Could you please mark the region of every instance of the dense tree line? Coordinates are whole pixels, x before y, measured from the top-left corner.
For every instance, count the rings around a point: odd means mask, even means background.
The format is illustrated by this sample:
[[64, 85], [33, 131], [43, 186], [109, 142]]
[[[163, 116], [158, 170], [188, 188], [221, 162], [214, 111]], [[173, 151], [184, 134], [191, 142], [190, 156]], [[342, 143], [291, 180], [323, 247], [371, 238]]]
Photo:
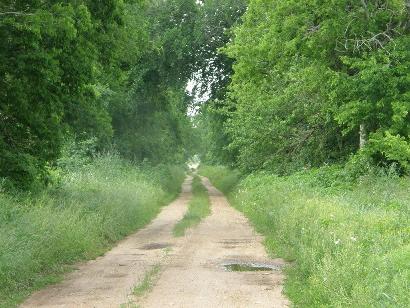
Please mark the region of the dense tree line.
[[[288, 172], [300, 168], [347, 160], [355, 153], [355, 160], [387, 165], [396, 164], [402, 172], [409, 172], [410, 88], [410, 4], [404, 0], [391, 1], [345, 0], [341, 1], [203, 0], [109, 0], [99, 1], [79, 0], [31, 1], [5, 0], [0, 3], [0, 161], [0, 177], [6, 185], [29, 188], [34, 184], [46, 184], [49, 171], [54, 167], [66, 145], [78, 141], [93, 140], [96, 151], [115, 150], [128, 159], [154, 163], [183, 161], [191, 154], [194, 146], [199, 146], [204, 160], [234, 164], [248, 171], [267, 168], [280, 172]], [[187, 112], [194, 99], [184, 91], [188, 81], [195, 81], [194, 96], [209, 97], [195, 123], [203, 143], [196, 142]]]
[[146, 1], [142, 0], [105, 0], [101, 1], [77, 0], [35, 0], [27, 1], [5, 0], [0, 3], [0, 101], [0, 178], [5, 179], [5, 185], [27, 188], [46, 182], [49, 170], [54, 166], [66, 144], [78, 141], [93, 140], [97, 151], [115, 150], [128, 159], [153, 163], [166, 162], [181, 162], [187, 158], [192, 136], [191, 124], [185, 113], [191, 100], [185, 91], [185, 85], [193, 73], [196, 60], [194, 50], [201, 44], [194, 34], [198, 30], [195, 22], [199, 14], [200, 6], [193, 0]]
[[204, 114], [200, 120], [203, 135], [207, 138], [217, 136], [223, 143], [214, 149], [208, 146], [204, 151], [204, 158], [218, 162], [221, 158], [246, 170], [269, 169], [281, 173], [327, 163], [353, 161], [358, 164], [395, 165], [400, 172], [410, 172], [410, 3], [406, 0], [377, 0], [307, 1], [251, 0], [240, 25], [235, 28], [232, 42], [228, 43], [222, 52], [235, 60], [232, 82], [222, 97], [214, 97], [211, 106], [204, 107]]

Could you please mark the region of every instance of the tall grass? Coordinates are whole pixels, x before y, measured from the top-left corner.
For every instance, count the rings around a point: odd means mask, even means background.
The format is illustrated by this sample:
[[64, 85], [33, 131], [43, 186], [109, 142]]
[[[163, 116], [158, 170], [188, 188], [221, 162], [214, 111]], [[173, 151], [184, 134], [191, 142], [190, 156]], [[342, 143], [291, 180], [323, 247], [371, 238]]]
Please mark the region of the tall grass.
[[224, 166], [215, 166], [201, 165], [199, 169], [199, 173], [211, 179], [213, 183], [219, 190], [225, 194], [227, 194], [232, 191], [241, 179], [241, 174], [238, 170], [234, 170]]
[[200, 221], [211, 213], [210, 206], [210, 202], [207, 190], [202, 183], [200, 178], [196, 174], [193, 179], [192, 188], [193, 193], [193, 197], [189, 204], [188, 212], [184, 215], [183, 219], [176, 224], [173, 230], [174, 236], [183, 236], [188, 228], [192, 227], [200, 223]]
[[[334, 181], [333, 170], [319, 170], [301, 173], [286, 177], [279, 177], [263, 173], [254, 174], [247, 177], [237, 185], [230, 195], [231, 202], [248, 216], [258, 231], [266, 236], [266, 248], [274, 255], [283, 257], [294, 262], [288, 269], [285, 290], [290, 299], [296, 306], [307, 307], [410, 307], [410, 182], [408, 178], [400, 178], [393, 176], [367, 176], [360, 178], [357, 184], [331, 185]], [[229, 169], [219, 167], [225, 174], [229, 173]], [[215, 185], [220, 186], [222, 181], [216, 178]]]
[[71, 169], [63, 174], [59, 184], [34, 196], [11, 196], [0, 192], [0, 306], [8, 307], [16, 305], [31, 292], [47, 284], [61, 279], [61, 274], [67, 270], [69, 265], [82, 260], [92, 259], [108, 250], [115, 242], [146, 224], [158, 213], [160, 208], [176, 196], [184, 176], [183, 168], [163, 166], [152, 168], [146, 166], [141, 168], [126, 162], [115, 156], [109, 155], [95, 159], [92, 163]]

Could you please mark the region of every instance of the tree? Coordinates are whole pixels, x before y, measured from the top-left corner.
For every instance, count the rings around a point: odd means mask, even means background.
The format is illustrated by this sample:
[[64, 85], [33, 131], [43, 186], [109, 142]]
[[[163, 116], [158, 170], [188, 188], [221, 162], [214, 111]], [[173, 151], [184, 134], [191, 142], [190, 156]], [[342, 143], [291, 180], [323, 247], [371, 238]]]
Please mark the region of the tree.
[[68, 104], [75, 100], [80, 102], [87, 101], [91, 91], [92, 69], [95, 62], [93, 55], [94, 49], [82, 37], [92, 30], [90, 15], [86, 6], [57, 3], [51, 4], [34, 1], [30, 3], [22, 3], [18, 1], [10, 1], [3, 5], [10, 11], [21, 13], [0, 15], [0, 40], [5, 43], [0, 46], [0, 115], [1, 119], [0, 130], [1, 157], [0, 166], [0, 175], [26, 188], [45, 177], [47, 165], [58, 157], [66, 127], [63, 120]]
[[0, 6], [0, 38], [5, 44], [0, 45], [0, 142], [1, 148], [0, 177], [6, 178], [8, 184], [23, 188], [44, 184], [47, 179], [47, 170], [55, 164], [65, 140], [70, 136], [80, 140], [96, 138], [100, 150], [111, 146], [113, 135], [111, 105], [124, 99], [131, 71], [145, 49], [147, 33], [144, 27], [140, 28], [140, 9], [143, 5], [140, 0], [127, 4], [120, 0], [92, 1], [32, 1], [3, 1]]
[[405, 148], [407, 124], [394, 132], [397, 145], [393, 146], [389, 136], [389, 146], [381, 148], [377, 136], [385, 135], [386, 128], [397, 119], [401, 123], [407, 122], [405, 71], [408, 52], [404, 51], [408, 34], [408, 9], [403, 1], [332, 1], [328, 2], [296, 1], [256, 1], [250, 1], [243, 24], [236, 29], [234, 39], [225, 50], [226, 54], [235, 59], [234, 72], [229, 90], [229, 100], [232, 106], [226, 125], [232, 140], [230, 147], [238, 152], [238, 164], [248, 170], [270, 168], [280, 172], [288, 172], [305, 166], [318, 166], [324, 163], [342, 161], [359, 149], [359, 131], [368, 132], [369, 142], [367, 148], [391, 158], [400, 156], [398, 160], [402, 166], [406, 151], [400, 155], [387, 153], [389, 147], [394, 151]]
[[233, 28], [241, 23], [241, 17], [247, 8], [247, 0], [229, 0], [225, 1], [207, 0], [200, 7], [198, 19], [196, 25], [196, 59], [195, 66], [196, 70], [192, 78], [197, 85], [193, 92], [198, 96], [205, 96], [209, 99], [204, 103], [200, 102], [200, 110], [196, 124], [204, 146], [200, 151], [202, 161], [210, 163], [215, 163], [232, 164], [235, 154], [230, 151], [227, 147], [231, 141], [224, 128], [224, 124], [227, 119], [227, 112], [229, 108], [226, 99], [227, 87], [231, 80], [233, 60], [219, 50], [231, 40]]
[[145, 41], [145, 47], [138, 60], [131, 68], [125, 93], [111, 108], [114, 130], [114, 140], [120, 151], [125, 157], [139, 161], [146, 160], [155, 163], [170, 161], [182, 162], [188, 158], [191, 123], [187, 117], [187, 109], [190, 103], [190, 98], [185, 92], [185, 87], [194, 69], [194, 31], [198, 8], [194, 0], [171, 0], [164, 2], [151, 2], [140, 8], [142, 12], [143, 28], [146, 32]]

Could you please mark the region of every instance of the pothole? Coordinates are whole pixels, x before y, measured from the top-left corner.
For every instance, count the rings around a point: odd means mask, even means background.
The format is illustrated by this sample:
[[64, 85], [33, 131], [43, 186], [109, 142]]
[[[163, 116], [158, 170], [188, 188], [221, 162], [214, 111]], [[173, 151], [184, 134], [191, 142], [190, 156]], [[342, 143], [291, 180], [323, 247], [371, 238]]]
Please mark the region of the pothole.
[[252, 262], [228, 262], [230, 263], [226, 263], [222, 264], [226, 271], [233, 272], [246, 272], [265, 271], [273, 271], [280, 270], [282, 266], [273, 264], [269, 264]]
[[141, 247], [141, 249], [147, 250], [151, 250], [167, 248], [171, 246], [171, 244], [167, 243], [150, 243]]

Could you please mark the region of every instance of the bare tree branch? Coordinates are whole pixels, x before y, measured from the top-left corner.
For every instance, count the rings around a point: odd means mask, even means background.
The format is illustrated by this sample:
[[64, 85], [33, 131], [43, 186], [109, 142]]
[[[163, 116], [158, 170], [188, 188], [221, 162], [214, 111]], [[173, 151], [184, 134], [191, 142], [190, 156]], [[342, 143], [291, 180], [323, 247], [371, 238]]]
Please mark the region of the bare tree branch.
[[0, 12], [0, 16], [5, 15], [23, 16], [27, 16], [32, 15], [34, 14], [22, 12]]

